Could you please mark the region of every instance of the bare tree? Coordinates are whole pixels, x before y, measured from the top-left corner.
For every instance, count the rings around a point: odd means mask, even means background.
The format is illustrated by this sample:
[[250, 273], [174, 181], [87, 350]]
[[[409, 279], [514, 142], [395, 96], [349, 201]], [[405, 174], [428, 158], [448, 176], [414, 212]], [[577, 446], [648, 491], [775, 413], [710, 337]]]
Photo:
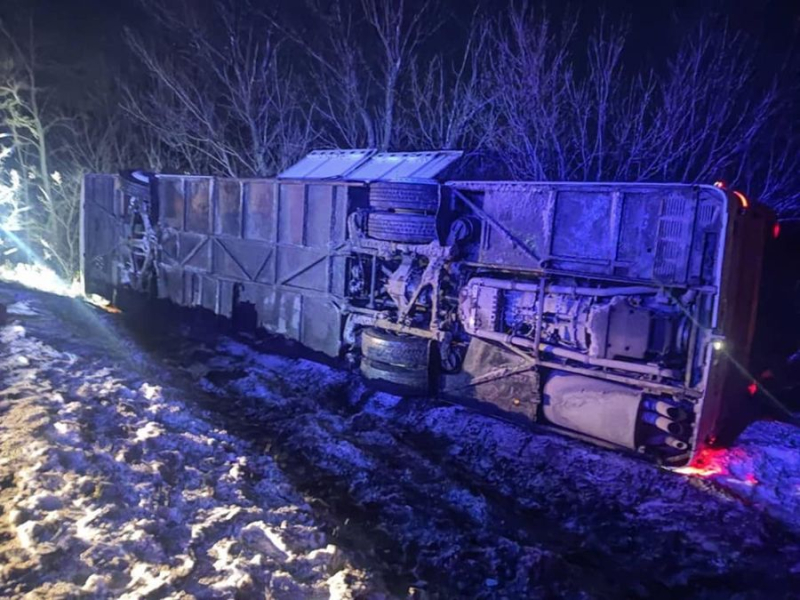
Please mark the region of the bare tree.
[[407, 8], [405, 0], [362, 0], [362, 5], [367, 21], [374, 31], [379, 41], [382, 52], [380, 64], [382, 79], [383, 105], [379, 111], [381, 126], [378, 131], [378, 147], [382, 150], [388, 149], [392, 141], [394, 130], [394, 121], [398, 90], [399, 79], [403, 70], [424, 39], [435, 31], [438, 23], [429, 14], [431, 6], [430, 0], [426, 0], [418, 7]]
[[488, 145], [501, 156], [514, 176], [537, 179], [560, 178], [570, 171], [572, 156], [567, 146], [569, 120], [567, 115], [569, 84], [573, 68], [569, 48], [575, 31], [576, 21], [567, 19], [561, 28], [556, 27], [544, 13], [535, 11], [526, 2], [513, 6], [506, 18], [498, 21], [494, 26], [489, 68], [496, 94], [499, 124]]
[[132, 117], [152, 132], [180, 163], [171, 167], [228, 175], [272, 175], [305, 153], [314, 138], [310, 117], [312, 107], [302, 96], [302, 89], [289, 67], [283, 65], [280, 55], [281, 39], [271, 27], [253, 20], [252, 13], [242, 10], [241, 3], [223, 1], [214, 4], [214, 14], [203, 18], [190, 3], [166, 5], [146, 2], [158, 28], [171, 40], [184, 40], [183, 44], [172, 43], [167, 47], [149, 43], [139, 34], [129, 31], [127, 37], [129, 46], [140, 60], [151, 85], [148, 91], [128, 85], [125, 106]]
[[33, 155], [34, 162], [24, 175], [35, 179], [46, 199], [51, 197], [48, 162], [48, 135], [51, 125], [46, 124], [43, 117], [41, 91], [37, 83], [37, 48], [33, 33], [33, 22], [29, 20], [27, 38], [22, 43], [11, 33], [4, 23], [0, 23], [0, 35], [8, 49], [9, 53], [0, 85], [0, 100], [4, 118], [3, 123], [10, 132], [21, 164], [27, 167], [27, 159]]
[[0, 24], [0, 39], [7, 50], [7, 59], [0, 77], [0, 121], [12, 141], [13, 161], [21, 173], [20, 202], [25, 209], [23, 229], [29, 245], [39, 247], [44, 255], [65, 275], [72, 276], [76, 271], [78, 262], [77, 241], [77, 221], [80, 200], [73, 172], [65, 175], [51, 167], [53, 159], [63, 147], [64, 133], [69, 131], [71, 119], [50, 107], [48, 92], [39, 85], [40, 66], [32, 20], [27, 26], [27, 36], [23, 39], [14, 36], [4, 24]]
[[733, 32], [724, 18], [708, 17], [686, 35], [664, 68], [653, 65], [634, 73], [624, 65], [627, 36], [626, 26], [610, 26], [602, 12], [586, 42], [575, 36], [576, 15], [562, 20], [569, 24], [557, 30], [546, 14], [521, 2], [493, 30], [491, 57], [499, 123], [487, 145], [502, 156], [514, 177], [535, 179], [711, 182], [722, 178], [785, 210], [778, 196], [798, 189], [796, 136], [782, 135], [789, 124], [781, 125], [781, 117], [798, 110], [787, 105], [798, 91], [779, 84], [780, 77], [765, 78], [758, 72], [754, 44], [742, 34]]
[[[10, 233], [14, 235], [24, 228], [26, 213], [28, 209], [23, 202], [20, 192], [21, 184], [20, 172], [15, 169], [7, 169], [5, 164], [13, 150], [13, 146], [3, 144], [0, 148], [0, 165], [2, 169], [0, 177], [0, 245], [4, 257], [15, 253], [19, 250], [15, 247], [7, 248], [5, 237]], [[1, 139], [7, 136], [0, 136]]]
[[660, 159], [659, 172], [662, 177], [670, 176], [689, 181], [707, 181], [722, 179], [783, 211], [789, 201], [796, 201], [800, 192], [800, 176], [798, 172], [798, 139], [796, 134], [797, 98], [799, 93], [796, 62], [778, 63], [773, 74], [759, 72], [757, 45], [743, 34], [732, 31], [725, 19], [702, 22], [670, 63], [669, 75], [661, 87], [662, 101], [655, 125], [662, 133], [664, 151], [656, 155]]
[[799, 108], [795, 102], [800, 95], [799, 89], [791, 97], [793, 102], [787, 102], [785, 117], [778, 120], [771, 126], [769, 135], [762, 136], [758, 143], [752, 144], [741, 154], [737, 165], [729, 167], [729, 171], [732, 175], [728, 180], [746, 190], [748, 194], [772, 206], [781, 217], [792, 218], [800, 218], [800, 132], [796, 119], [791, 115], [797, 115]]
[[422, 149], [442, 148], [447, 149], [468, 146], [480, 149], [493, 134], [495, 114], [494, 108], [496, 98], [488, 76], [489, 69], [490, 29], [489, 21], [476, 10], [472, 16], [466, 40], [460, 52], [451, 58], [440, 51], [431, 57], [418, 52], [414, 54], [410, 61], [409, 73], [400, 104], [402, 124], [399, 128], [404, 146]]
[[[301, 30], [282, 24], [293, 41], [304, 51], [313, 73], [313, 93], [318, 100], [317, 107], [323, 126], [321, 133], [324, 142], [333, 146], [374, 147], [384, 150], [395, 146], [397, 139], [397, 117], [402, 80], [425, 40], [435, 32], [439, 25], [435, 0], [363, 0], [359, 2], [344, 0], [306, 0], [306, 21], [312, 23], [309, 29]], [[275, 16], [273, 23], [280, 24]]]

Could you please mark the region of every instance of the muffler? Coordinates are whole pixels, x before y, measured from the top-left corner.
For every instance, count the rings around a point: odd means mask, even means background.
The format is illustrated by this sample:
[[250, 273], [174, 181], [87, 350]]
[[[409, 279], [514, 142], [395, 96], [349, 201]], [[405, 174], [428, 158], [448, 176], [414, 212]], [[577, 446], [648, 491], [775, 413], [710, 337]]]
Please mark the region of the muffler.
[[670, 435], [658, 435], [648, 439], [647, 445], [652, 446], [668, 446], [677, 450], [687, 450], [689, 447], [688, 443], [678, 439]]
[[688, 417], [686, 411], [679, 407], [664, 401], [651, 398], [644, 400], [643, 407], [647, 410], [651, 411], [675, 421], [685, 420]]
[[565, 429], [631, 449], [636, 449], [637, 419], [642, 398], [642, 391], [636, 388], [598, 379], [577, 375], [555, 372], [547, 381], [543, 388], [543, 414], [549, 422]]
[[[674, 404], [648, 395], [643, 389], [604, 380], [554, 371], [543, 386], [542, 411], [548, 422], [563, 428], [631, 449], [636, 449], [646, 441], [638, 436], [639, 432], [657, 440], [648, 442], [644, 445], [667, 446], [679, 450], [689, 449], [685, 441], [691, 429], [687, 423], [679, 422], [676, 418], [687, 418], [687, 412]], [[663, 431], [665, 436], [645, 429], [644, 424], [650, 424]]]
[[682, 424], [674, 421], [657, 413], [649, 411], [644, 411], [642, 414], [642, 421], [653, 425], [662, 431], [671, 435], [678, 436], [683, 436], [686, 432], [686, 427]]

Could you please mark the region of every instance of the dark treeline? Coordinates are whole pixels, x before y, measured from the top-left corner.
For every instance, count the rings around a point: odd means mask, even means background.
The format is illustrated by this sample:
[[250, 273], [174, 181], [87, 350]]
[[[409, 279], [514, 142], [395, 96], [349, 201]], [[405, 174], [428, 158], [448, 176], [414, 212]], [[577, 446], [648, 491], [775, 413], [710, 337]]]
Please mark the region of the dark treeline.
[[0, 138], [2, 169], [0, 208], [8, 230], [19, 230], [65, 273], [76, 272], [78, 200], [82, 173], [139, 166], [158, 171], [203, 173], [230, 176], [271, 176], [314, 147], [370, 147], [395, 150], [458, 148], [467, 150], [476, 172], [487, 178], [710, 182], [721, 179], [774, 206], [782, 215], [796, 213], [800, 204], [799, 64], [790, 22], [775, 21], [777, 12], [753, 15], [720, 2], [712, 8], [675, 11], [663, 4], [631, 15], [618, 5], [551, 10], [536, 2], [459, 2], [455, 0], [135, 0], [88, 20], [53, 1], [10, 2], [0, 10]]

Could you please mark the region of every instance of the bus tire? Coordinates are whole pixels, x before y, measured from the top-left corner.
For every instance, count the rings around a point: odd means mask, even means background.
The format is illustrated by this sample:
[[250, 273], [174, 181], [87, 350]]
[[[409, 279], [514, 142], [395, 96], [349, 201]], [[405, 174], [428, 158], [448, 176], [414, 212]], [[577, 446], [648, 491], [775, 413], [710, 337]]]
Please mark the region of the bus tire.
[[369, 200], [372, 208], [380, 210], [409, 210], [431, 212], [436, 212], [439, 204], [439, 185], [430, 183], [375, 182], [370, 185]]
[[411, 368], [387, 364], [362, 358], [361, 365], [361, 372], [371, 388], [403, 396], [416, 396], [427, 395], [430, 390], [430, 378], [428, 368]]
[[392, 365], [414, 368], [427, 368], [429, 361], [429, 343], [426, 339], [414, 336], [402, 335], [376, 328], [371, 328], [364, 331], [361, 338], [361, 347], [362, 355], [369, 360]]
[[367, 236], [373, 239], [398, 243], [421, 244], [428, 244], [436, 239], [435, 217], [429, 215], [408, 213], [372, 212], [368, 214], [367, 227]]

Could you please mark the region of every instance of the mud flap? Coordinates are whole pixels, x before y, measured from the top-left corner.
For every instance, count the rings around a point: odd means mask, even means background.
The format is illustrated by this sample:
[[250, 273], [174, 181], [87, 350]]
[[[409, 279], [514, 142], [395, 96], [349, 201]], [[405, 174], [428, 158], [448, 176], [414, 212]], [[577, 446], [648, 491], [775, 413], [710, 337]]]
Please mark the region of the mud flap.
[[466, 353], [461, 371], [456, 374], [442, 376], [443, 382], [443, 394], [447, 399], [467, 404], [489, 412], [499, 413], [505, 417], [513, 417], [530, 422], [537, 420], [537, 410], [540, 400], [539, 374], [533, 365], [520, 356], [495, 345], [473, 337]]

